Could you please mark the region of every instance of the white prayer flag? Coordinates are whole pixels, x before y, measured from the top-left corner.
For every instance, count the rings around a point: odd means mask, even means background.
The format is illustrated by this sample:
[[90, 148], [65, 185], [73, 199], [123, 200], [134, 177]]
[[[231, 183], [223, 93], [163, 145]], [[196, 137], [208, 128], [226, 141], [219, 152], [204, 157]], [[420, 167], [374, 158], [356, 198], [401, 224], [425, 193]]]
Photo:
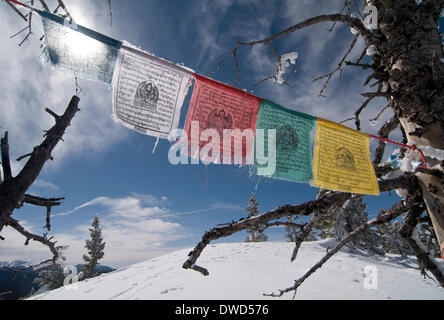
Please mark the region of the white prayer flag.
[[156, 57], [125, 43], [121, 48], [119, 57], [113, 80], [113, 115], [114, 119], [129, 128], [145, 134], [167, 139], [172, 129], [177, 129], [180, 117], [180, 111], [194, 72], [186, 68]]
[[119, 49], [122, 44], [121, 42], [89, 29], [56, 15], [46, 11], [38, 11], [41, 17], [45, 34], [43, 61], [49, 64], [59, 71], [71, 73], [79, 77], [86, 79], [103, 81], [107, 83], [111, 83], [118, 54]]

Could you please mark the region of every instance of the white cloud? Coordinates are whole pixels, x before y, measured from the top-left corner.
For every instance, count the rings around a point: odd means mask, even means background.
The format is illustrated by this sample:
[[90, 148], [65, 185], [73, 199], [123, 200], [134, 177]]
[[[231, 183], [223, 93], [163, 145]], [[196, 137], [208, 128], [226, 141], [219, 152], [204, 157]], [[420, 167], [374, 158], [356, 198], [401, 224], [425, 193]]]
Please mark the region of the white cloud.
[[[158, 197], [154, 195], [131, 193], [131, 195], [119, 198], [97, 197], [76, 207], [70, 211], [52, 216], [61, 220], [63, 215], [68, 215], [95, 206], [94, 210], [99, 213], [103, 237], [106, 243], [105, 256], [101, 263], [119, 267], [151, 258], [178, 249], [171, 246], [175, 241], [194, 236], [178, 222], [167, 221], [168, 218], [189, 214], [199, 214], [219, 210], [244, 211], [244, 204], [233, 204], [222, 202], [217, 202], [207, 208], [187, 211], [177, 211], [157, 206], [161, 204], [169, 204], [165, 196]], [[2, 234], [7, 238], [2, 244], [4, 254], [0, 254], [0, 259], [9, 261], [16, 259], [42, 261], [51, 257], [48, 248], [38, 243], [32, 243], [25, 249], [23, 245], [25, 239], [13, 230], [6, 229]], [[85, 240], [89, 238], [89, 230], [93, 218], [91, 214], [90, 220], [74, 226], [64, 231], [53, 234], [59, 245], [70, 245], [63, 253], [69, 263], [77, 263], [82, 262], [82, 257], [86, 252], [85, 247]], [[36, 228], [26, 222], [20, 222], [32, 232], [41, 232]]]
[[[198, 57], [196, 64], [199, 65], [201, 70], [207, 68], [213, 69], [219, 61], [232, 50], [237, 40], [242, 40], [247, 41], [259, 38], [268, 34], [276, 9], [274, 4], [266, 2], [260, 2], [252, 0], [226, 0], [213, 2], [202, 1], [190, 17], [185, 17], [185, 23], [190, 24], [195, 24], [195, 21], [200, 21], [196, 31], [200, 45]], [[242, 17], [237, 18], [235, 15], [229, 15], [229, 11], [233, 5], [244, 6], [251, 16], [249, 20]]]
[[40, 190], [51, 191], [56, 191], [60, 188], [52, 182], [39, 178], [33, 183], [32, 187]]
[[[47, 247], [39, 243], [31, 240], [27, 246], [24, 245], [26, 238], [11, 227], [7, 227], [3, 228], [1, 234], [5, 239], [0, 242], [2, 250], [0, 250], [0, 261], [26, 260], [31, 262], [36, 263], [43, 261], [47, 259], [52, 258], [52, 255]], [[20, 221], [20, 224], [27, 230], [33, 233], [37, 231], [27, 222], [25, 221]]]
[[85, 207], [94, 206], [100, 206], [106, 209], [110, 216], [124, 217], [129, 218], [142, 218], [158, 214], [169, 213], [169, 210], [158, 206], [159, 205], [167, 203], [167, 197], [158, 198], [152, 195], [148, 195], [133, 193], [129, 196], [121, 198], [111, 198], [103, 196], [97, 197], [66, 212], [59, 213], [52, 215], [53, 217], [70, 215]]
[[[170, 214], [171, 210], [152, 205], [166, 203], [168, 198], [134, 193], [129, 196], [120, 198], [99, 197], [78, 206], [71, 211], [53, 216], [58, 218], [92, 206], [98, 207], [104, 240], [106, 241], [105, 256], [101, 263], [116, 266], [120, 266], [151, 258], [159, 254], [169, 252], [169, 243], [187, 236], [187, 234], [181, 224], [164, 220], [161, 215]], [[38, 243], [31, 242], [29, 246], [24, 247], [24, 238], [14, 230], [6, 227], [2, 235], [7, 239], [2, 243], [2, 253], [0, 253], [0, 260], [10, 261], [16, 259], [42, 261], [51, 257], [48, 248]], [[68, 263], [78, 263], [82, 261], [82, 255], [87, 252], [84, 248], [85, 240], [89, 238], [90, 223], [82, 223], [62, 232], [53, 234], [54, 240], [58, 240], [58, 245], [68, 245], [69, 247], [63, 251]], [[20, 222], [31, 232], [42, 232], [25, 221]]]

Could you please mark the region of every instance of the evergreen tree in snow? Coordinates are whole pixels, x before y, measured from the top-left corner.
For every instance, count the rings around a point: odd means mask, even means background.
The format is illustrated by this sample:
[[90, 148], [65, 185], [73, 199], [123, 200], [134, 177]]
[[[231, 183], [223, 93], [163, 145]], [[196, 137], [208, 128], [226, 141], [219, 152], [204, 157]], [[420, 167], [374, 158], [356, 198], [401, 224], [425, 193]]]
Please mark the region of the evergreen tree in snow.
[[[288, 242], [296, 242], [298, 238], [302, 235], [302, 229], [300, 226], [303, 224], [299, 222], [299, 226], [298, 225], [288, 225], [290, 224], [285, 225], [285, 238], [286, 238]], [[313, 228], [305, 238], [305, 241], [315, 241], [319, 240], [319, 236], [317, 234], [318, 230], [314, 229]], [[298, 219], [295, 219], [291, 216], [286, 216], [285, 221], [289, 223], [293, 223], [298, 222]]]
[[440, 248], [437, 241], [433, 228], [434, 227], [427, 223], [422, 223], [424, 224], [420, 224], [418, 232], [419, 232], [419, 237], [420, 239], [424, 244], [430, 254], [437, 258], [440, 257]]
[[[295, 226], [287, 225], [285, 227], [286, 231], [285, 236], [286, 237], [288, 242], [295, 242], [297, 235], [297, 229]], [[290, 216], [288, 216], [285, 218], [286, 222], [292, 223], [293, 222], [293, 218]]]
[[[320, 238], [333, 238], [340, 241], [346, 237], [350, 233], [364, 223], [368, 221], [368, 213], [365, 212], [366, 206], [363, 200], [362, 196], [353, 196], [350, 200], [346, 201], [341, 208], [336, 207], [327, 209], [326, 217], [320, 220], [316, 226], [321, 230]], [[356, 237], [346, 245], [351, 248], [356, 248], [367, 251], [373, 251], [381, 254], [383, 253], [380, 247], [380, 240], [377, 232], [373, 229], [368, 229]]]
[[83, 269], [83, 278], [90, 278], [96, 276], [94, 272], [99, 260], [103, 258], [104, 254], [105, 243], [102, 237], [100, 223], [97, 213], [92, 223], [92, 228], [89, 229], [90, 233], [90, 239], [86, 240], [85, 249], [86, 247], [89, 253], [82, 256], [86, 264]]
[[409, 254], [413, 254], [413, 253], [409, 246], [404, 242], [399, 233], [399, 230], [401, 226], [399, 221], [393, 221], [395, 222], [390, 222], [377, 226], [377, 229], [380, 236], [380, 240], [383, 250], [387, 253], [399, 254], [403, 257], [405, 257]]
[[[336, 205], [332, 205], [322, 213], [322, 219], [318, 219], [313, 228], [319, 230], [319, 238], [324, 239], [330, 238], [334, 238], [335, 232], [334, 233], [335, 228], [334, 225], [335, 217], [335, 213], [339, 211], [340, 207]], [[316, 199], [318, 199], [325, 195], [328, 190], [324, 189], [319, 189]]]
[[[45, 285], [47, 290], [53, 290], [61, 287], [64, 285], [65, 275], [64, 270], [64, 266], [63, 262], [58, 262], [52, 264], [49, 266], [43, 268], [39, 271], [38, 276], [34, 279], [34, 283], [38, 285], [40, 289]], [[66, 259], [62, 256], [61, 259], [63, 261]]]
[[[246, 239], [245, 238], [245, 242], [260, 242], [267, 241], [268, 237], [263, 233], [266, 228], [264, 225], [259, 224], [248, 227], [246, 229], [248, 235]], [[254, 193], [252, 193], [250, 198], [249, 203], [245, 210], [248, 214], [248, 218], [255, 217], [253, 216], [258, 216], [260, 214], [259, 209], [259, 205], [256, 200], [255, 197]]]

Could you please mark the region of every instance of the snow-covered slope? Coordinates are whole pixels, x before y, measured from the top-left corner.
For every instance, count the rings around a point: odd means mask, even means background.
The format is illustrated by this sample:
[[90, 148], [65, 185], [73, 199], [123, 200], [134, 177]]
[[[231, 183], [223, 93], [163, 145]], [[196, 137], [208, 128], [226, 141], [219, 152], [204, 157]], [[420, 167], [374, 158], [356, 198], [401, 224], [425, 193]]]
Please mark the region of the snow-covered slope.
[[[290, 263], [290, 258], [294, 244], [284, 242], [240, 243], [229, 243], [209, 245], [198, 260], [198, 264], [209, 269], [210, 275], [206, 277], [194, 271], [181, 269], [190, 249], [183, 250], [117, 270], [111, 273], [78, 283], [76, 288], [62, 288], [36, 296], [33, 299], [195, 299], [203, 300], [210, 299], [276, 299], [261, 295], [292, 286], [294, 280], [301, 276], [324, 255], [331, 241], [313, 242], [303, 243], [296, 261]], [[378, 256], [354, 252], [344, 249], [331, 259], [320, 269], [303, 283], [297, 292], [296, 299], [444, 299], [444, 289], [431, 280], [421, 277], [414, 258], [403, 259], [395, 255]], [[364, 268], [371, 265], [376, 267], [378, 289], [366, 289], [364, 284], [367, 283]], [[281, 299], [291, 299], [293, 294], [286, 294]]]

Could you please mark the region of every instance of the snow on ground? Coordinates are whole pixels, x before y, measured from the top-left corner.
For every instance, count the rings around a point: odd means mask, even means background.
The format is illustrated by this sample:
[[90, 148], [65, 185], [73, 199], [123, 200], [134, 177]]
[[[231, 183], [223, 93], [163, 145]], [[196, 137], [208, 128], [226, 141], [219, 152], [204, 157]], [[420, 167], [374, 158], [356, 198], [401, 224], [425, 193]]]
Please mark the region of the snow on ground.
[[[193, 300], [232, 299], [236, 300], [277, 299], [263, 296], [262, 293], [271, 293], [290, 286], [324, 255], [327, 247], [333, 245], [331, 240], [304, 242], [295, 261], [290, 263], [290, 259], [294, 244], [286, 242], [238, 243], [225, 243], [209, 245], [198, 260], [197, 264], [208, 269], [211, 275], [205, 277], [196, 271], [183, 269], [182, 265], [191, 249], [182, 250], [134, 265], [91, 279], [77, 283], [77, 289], [64, 287], [32, 297], [36, 299], [167, 299]], [[295, 299], [444, 299], [444, 289], [431, 279], [425, 279], [420, 275], [414, 257], [403, 259], [396, 255], [379, 256], [343, 249], [301, 285]], [[365, 284], [369, 282], [365, 270], [377, 271], [377, 289], [366, 289]], [[293, 293], [283, 295], [282, 299], [292, 299]]]

